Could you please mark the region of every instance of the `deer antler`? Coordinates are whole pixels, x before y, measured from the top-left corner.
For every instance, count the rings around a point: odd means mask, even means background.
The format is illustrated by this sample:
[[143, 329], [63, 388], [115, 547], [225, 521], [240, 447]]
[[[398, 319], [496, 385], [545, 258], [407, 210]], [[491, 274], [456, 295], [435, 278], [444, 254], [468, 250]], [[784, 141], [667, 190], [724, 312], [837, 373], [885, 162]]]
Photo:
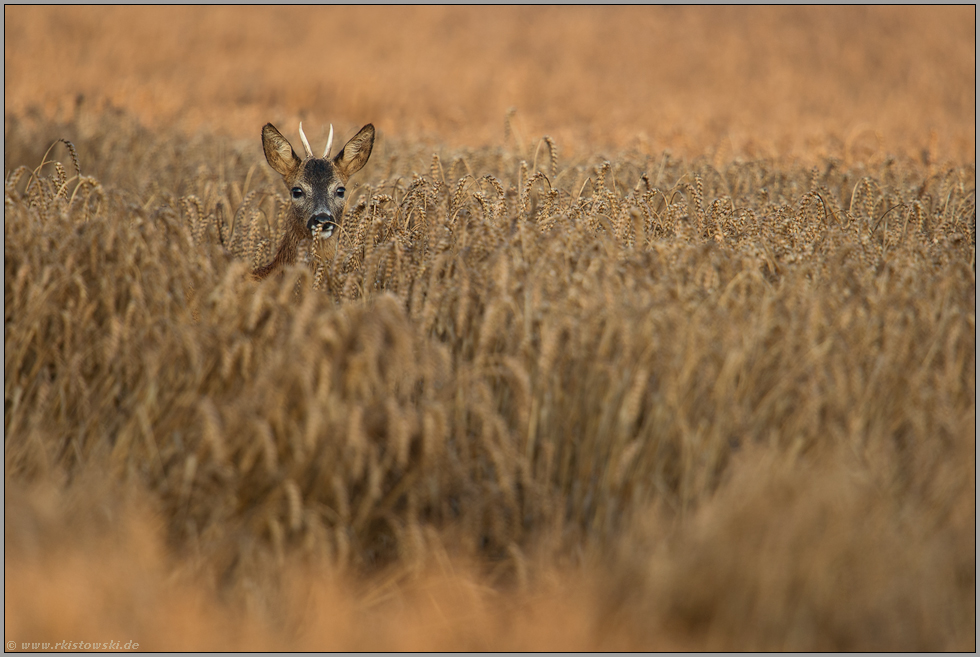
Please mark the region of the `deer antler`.
[[313, 157], [313, 153], [311, 147], [307, 138], [302, 128], [302, 121], [299, 124], [299, 131], [301, 138], [303, 144], [306, 152], [307, 157]]
[[330, 127], [327, 143], [323, 158], [326, 159], [328, 158], [331, 149], [333, 137], [333, 127], [331, 123]]

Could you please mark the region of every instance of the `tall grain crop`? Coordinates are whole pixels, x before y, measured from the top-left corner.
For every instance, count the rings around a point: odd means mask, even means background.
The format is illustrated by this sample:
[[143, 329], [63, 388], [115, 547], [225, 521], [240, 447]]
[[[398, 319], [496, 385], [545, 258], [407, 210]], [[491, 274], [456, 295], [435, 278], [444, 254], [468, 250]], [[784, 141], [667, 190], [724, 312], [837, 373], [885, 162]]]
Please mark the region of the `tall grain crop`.
[[[564, 160], [554, 139], [518, 149], [432, 150], [398, 143], [362, 173], [338, 237], [280, 278], [255, 284], [245, 274], [274, 250], [286, 200], [253, 144], [233, 144], [218, 158], [210, 144], [147, 131], [123, 116], [67, 128], [75, 143], [54, 145], [47, 160], [6, 171], [4, 244], [6, 564], [8, 633], [55, 635], [80, 628], [145, 633], [147, 647], [235, 646], [464, 649], [540, 647], [540, 631], [507, 614], [511, 601], [551, 629], [582, 618], [568, 648], [825, 649], [970, 649], [975, 633], [975, 166], [883, 157], [850, 164], [830, 158], [811, 168], [773, 160], [715, 162], [625, 151], [607, 159]], [[159, 605], [128, 611], [110, 603], [110, 590], [140, 599], [125, 577], [97, 583], [105, 550], [154, 595]], [[96, 590], [64, 597], [65, 614], [47, 614], [29, 601], [34, 589], [59, 592], [68, 585]], [[8, 134], [10, 162], [39, 148], [27, 124]], [[243, 618], [265, 622], [247, 644], [230, 629]], [[59, 578], [44, 574], [69, 557], [59, 535], [82, 546]], [[361, 614], [344, 626], [327, 623], [347, 601]], [[98, 527], [134, 548], [129, 553], [106, 549]], [[165, 637], [168, 618], [187, 630], [182, 640]], [[181, 601], [203, 612], [187, 618]]]

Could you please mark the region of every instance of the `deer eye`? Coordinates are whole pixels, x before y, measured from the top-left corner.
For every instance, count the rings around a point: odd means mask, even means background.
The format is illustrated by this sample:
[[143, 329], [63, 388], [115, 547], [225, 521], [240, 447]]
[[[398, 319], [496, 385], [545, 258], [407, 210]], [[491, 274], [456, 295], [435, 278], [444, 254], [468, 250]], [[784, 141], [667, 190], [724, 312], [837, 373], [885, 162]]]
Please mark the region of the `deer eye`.
[[304, 197], [304, 192], [300, 187], [295, 187], [291, 189], [292, 198], [297, 199]]
[[344, 198], [345, 193], [346, 191], [345, 187], [341, 186], [336, 191], [336, 195], [340, 198]]

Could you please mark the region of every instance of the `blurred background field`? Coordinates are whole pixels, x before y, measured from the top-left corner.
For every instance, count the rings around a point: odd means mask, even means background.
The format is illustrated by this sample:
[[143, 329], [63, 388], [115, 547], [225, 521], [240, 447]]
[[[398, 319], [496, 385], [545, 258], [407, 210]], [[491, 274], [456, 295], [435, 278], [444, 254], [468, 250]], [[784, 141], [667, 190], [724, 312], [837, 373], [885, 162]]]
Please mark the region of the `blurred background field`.
[[427, 137], [452, 146], [499, 145], [505, 113], [516, 107], [526, 141], [545, 134], [586, 151], [637, 144], [657, 152], [667, 147], [688, 158], [719, 150], [723, 159], [777, 155], [841, 157], [846, 149], [916, 155], [931, 148], [933, 158], [975, 159], [975, 9], [964, 7], [689, 8], [515, 7], [240, 8], [226, 7], [5, 7], [5, 114], [22, 115], [36, 108], [46, 117], [74, 115], [76, 105], [117, 108], [136, 115], [145, 124], [253, 138], [264, 123], [351, 126], [373, 120], [385, 134], [399, 138]]
[[[527, 8], [9, 7], [5, 7], [4, 444], [5, 642], [137, 640], [145, 650], [975, 650], [975, 96], [975, 7]], [[270, 258], [281, 230], [286, 189], [263, 159], [258, 131], [270, 120], [293, 142], [301, 120], [317, 151], [333, 122], [341, 143], [369, 121], [381, 132], [370, 162], [354, 179], [341, 234], [278, 279], [251, 283], [246, 271]]]

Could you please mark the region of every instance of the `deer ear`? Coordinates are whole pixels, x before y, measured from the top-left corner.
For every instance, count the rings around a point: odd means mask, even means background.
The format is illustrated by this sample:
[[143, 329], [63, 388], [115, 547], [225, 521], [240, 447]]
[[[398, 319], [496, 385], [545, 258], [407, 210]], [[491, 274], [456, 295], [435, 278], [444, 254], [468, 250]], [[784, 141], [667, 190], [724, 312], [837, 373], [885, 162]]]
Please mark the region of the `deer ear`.
[[297, 168], [301, 165], [302, 161], [295, 153], [289, 143], [271, 123], [267, 123], [263, 128], [262, 133], [263, 146], [266, 158], [270, 166], [282, 176], [286, 177], [295, 172]]
[[341, 176], [348, 178], [362, 168], [367, 162], [371, 154], [375, 137], [375, 130], [373, 124], [367, 124], [352, 138], [348, 142], [333, 160]]

